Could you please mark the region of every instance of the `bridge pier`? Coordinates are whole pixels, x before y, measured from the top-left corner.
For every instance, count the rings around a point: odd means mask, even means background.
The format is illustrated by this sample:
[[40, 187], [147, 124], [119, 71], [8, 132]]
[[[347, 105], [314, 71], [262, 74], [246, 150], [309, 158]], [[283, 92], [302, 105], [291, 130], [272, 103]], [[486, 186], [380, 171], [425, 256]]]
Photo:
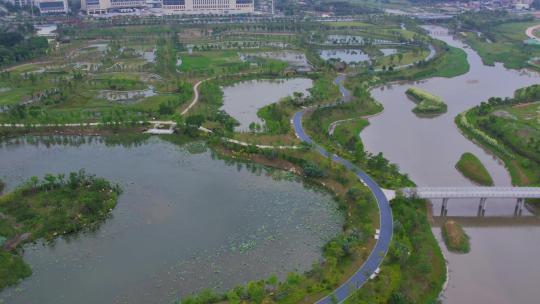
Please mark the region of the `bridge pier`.
[[448, 209], [447, 210], [447, 205], [449, 198], [443, 198], [441, 208], [441, 216], [446, 216]]
[[478, 209], [478, 216], [484, 216], [486, 207], [486, 202], [487, 198], [483, 197], [485, 198], [480, 198], [480, 201]]
[[520, 215], [522, 214], [522, 210], [524, 205], [524, 198], [518, 198], [516, 203], [514, 215]]

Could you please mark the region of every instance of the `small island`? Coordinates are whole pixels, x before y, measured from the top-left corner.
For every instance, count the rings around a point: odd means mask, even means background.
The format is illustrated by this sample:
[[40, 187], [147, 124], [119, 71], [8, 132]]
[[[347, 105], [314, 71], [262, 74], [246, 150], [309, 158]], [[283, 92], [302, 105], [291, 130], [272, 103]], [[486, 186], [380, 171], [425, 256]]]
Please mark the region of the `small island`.
[[0, 197], [0, 290], [10, 285], [15, 284], [32, 273], [31, 269], [23, 260], [20, 253], [23, 244], [40, 240], [51, 241], [60, 236], [76, 233], [95, 226], [105, 220], [116, 205], [118, 196], [121, 192], [119, 186], [112, 184], [105, 179], [86, 174], [84, 170], [71, 173], [66, 177], [64, 174], [56, 175], [47, 174], [43, 179], [33, 177], [15, 190]]
[[447, 220], [441, 228], [443, 239], [449, 251], [460, 253], [468, 253], [470, 250], [469, 236], [465, 232], [460, 224], [452, 220]]
[[484, 186], [493, 186], [494, 184], [493, 180], [488, 171], [478, 158], [472, 153], [467, 152], [462, 155], [460, 159], [457, 163], [455, 167], [459, 171], [466, 177], [475, 183]]
[[417, 114], [432, 115], [436, 115], [446, 113], [447, 110], [447, 106], [441, 98], [423, 90], [415, 87], [407, 88], [406, 95], [418, 104], [416, 106], [412, 111]]

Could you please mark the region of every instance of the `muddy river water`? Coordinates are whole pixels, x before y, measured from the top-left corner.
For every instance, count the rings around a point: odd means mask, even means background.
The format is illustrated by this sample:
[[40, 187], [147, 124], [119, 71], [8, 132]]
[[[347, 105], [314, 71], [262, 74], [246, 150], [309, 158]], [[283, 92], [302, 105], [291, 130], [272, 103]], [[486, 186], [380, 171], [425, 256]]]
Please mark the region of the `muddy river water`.
[[191, 143], [180, 146], [155, 137], [130, 145], [118, 145], [99, 137], [49, 137], [45, 138], [16, 139], [0, 145], [0, 176], [6, 183], [9, 190], [32, 176], [42, 176], [47, 173], [66, 173], [84, 168], [87, 172], [101, 176], [121, 185], [124, 191], [111, 217], [97, 231], [85, 233], [68, 239], [60, 239], [53, 245], [30, 245], [25, 247], [24, 259], [31, 265], [34, 273], [20, 284], [0, 292], [0, 303], [170, 303], [180, 297], [205, 288], [223, 290], [251, 280], [268, 278], [272, 273], [282, 278], [291, 271], [307, 271], [322, 255], [322, 246], [327, 240], [341, 231], [342, 217], [330, 195], [304, 184], [290, 173], [260, 166], [220, 160], [201, 143]]
[[[454, 116], [493, 96], [505, 97], [512, 96], [516, 89], [540, 82], [540, 76], [535, 72], [504, 69], [503, 65], [487, 66], [483, 64], [478, 54], [459, 40], [448, 34], [446, 29], [438, 27], [427, 27], [433, 37], [445, 41], [450, 45], [466, 50], [471, 71], [461, 76], [453, 78], [434, 78], [414, 83], [398, 83], [374, 89], [371, 94], [384, 105], [384, 113], [370, 119], [370, 125], [360, 134], [366, 149], [374, 153], [383, 152], [386, 158], [395, 163], [420, 186], [473, 186], [454, 167], [463, 152], [471, 152], [477, 155], [486, 166], [497, 186], [507, 186], [511, 184], [509, 175], [501, 162], [463, 136], [454, 123]], [[464, 255], [450, 253], [441, 245], [449, 263], [449, 283], [443, 295], [444, 303], [537, 303], [540, 296], [540, 265], [536, 262], [540, 252], [540, 222], [527, 211], [519, 218], [513, 218], [515, 200], [488, 199], [485, 218], [470, 219], [476, 215], [478, 201], [469, 199], [451, 200], [448, 204], [448, 216], [463, 220], [464, 228], [471, 238], [471, 252]], [[420, 118], [410, 111], [415, 104], [405, 96], [405, 91], [412, 86], [419, 87], [443, 98], [448, 105], [448, 113], [434, 118]], [[441, 201], [432, 201], [435, 215], [440, 211]], [[441, 241], [439, 228], [434, 227], [434, 233]]]

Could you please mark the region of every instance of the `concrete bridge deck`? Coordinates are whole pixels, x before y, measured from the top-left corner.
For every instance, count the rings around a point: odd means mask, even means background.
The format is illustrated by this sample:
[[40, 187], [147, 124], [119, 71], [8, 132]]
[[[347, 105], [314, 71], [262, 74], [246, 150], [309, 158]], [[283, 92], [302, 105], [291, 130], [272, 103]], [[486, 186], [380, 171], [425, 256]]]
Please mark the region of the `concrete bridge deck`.
[[447, 214], [447, 206], [449, 199], [479, 198], [478, 215], [484, 215], [486, 207], [487, 198], [505, 198], [516, 199], [516, 204], [514, 213], [517, 215], [522, 213], [524, 202], [525, 199], [536, 198], [540, 198], [540, 187], [420, 187], [416, 188], [408, 188], [400, 189], [405, 197], [415, 197], [427, 199], [442, 199], [441, 214], [443, 216]]
[[523, 198], [540, 198], [540, 187], [419, 187], [417, 188], [406, 188], [402, 189], [403, 194], [408, 197], [416, 197], [428, 199], [445, 198]]

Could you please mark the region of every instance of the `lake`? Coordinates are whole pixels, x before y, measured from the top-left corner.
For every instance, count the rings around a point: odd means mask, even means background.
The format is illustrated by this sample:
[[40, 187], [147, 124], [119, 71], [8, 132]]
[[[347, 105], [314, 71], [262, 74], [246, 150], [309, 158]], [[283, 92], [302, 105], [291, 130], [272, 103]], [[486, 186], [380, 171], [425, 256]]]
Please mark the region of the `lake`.
[[275, 103], [288, 96], [292, 96], [294, 92], [300, 92], [308, 96], [308, 89], [312, 87], [313, 81], [308, 78], [293, 78], [289, 79], [257, 80], [243, 81], [223, 88], [224, 96], [222, 109], [238, 121], [241, 124], [235, 129], [238, 131], [249, 131], [249, 125], [253, 122], [263, 124], [263, 122], [257, 115], [257, 111], [264, 106]]
[[312, 263], [322, 259], [322, 246], [331, 238], [340, 233], [343, 219], [332, 197], [327, 193], [307, 185], [290, 173], [253, 164], [220, 159], [201, 142], [188, 143], [180, 146], [156, 137], [129, 144], [121, 145], [101, 137], [51, 137], [13, 139], [0, 145], [0, 175], [9, 190], [32, 176], [42, 176], [48, 173], [66, 173], [84, 168], [89, 173], [104, 177], [121, 185], [124, 190], [111, 217], [94, 232], [87, 232], [65, 239], [59, 239], [52, 245], [37, 244], [25, 246], [24, 259], [31, 265], [34, 273], [20, 284], [0, 292], [0, 302], [17, 303], [166, 303], [204, 288], [227, 289], [250, 280], [263, 279], [275, 273], [281, 279], [290, 271], [302, 272], [311, 268]]

